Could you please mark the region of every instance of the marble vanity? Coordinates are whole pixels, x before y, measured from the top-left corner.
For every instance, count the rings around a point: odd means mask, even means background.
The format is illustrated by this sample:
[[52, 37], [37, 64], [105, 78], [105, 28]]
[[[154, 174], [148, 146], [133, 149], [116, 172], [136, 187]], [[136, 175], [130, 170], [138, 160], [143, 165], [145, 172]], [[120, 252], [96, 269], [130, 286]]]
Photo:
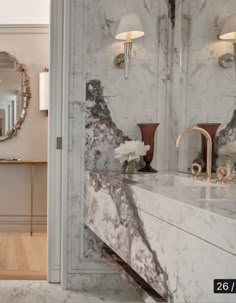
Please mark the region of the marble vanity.
[[154, 289], [168, 302], [236, 302], [236, 294], [213, 294], [213, 279], [236, 279], [236, 185], [216, 185], [194, 180], [184, 175], [172, 173], [144, 174], [124, 175], [114, 172], [95, 172], [87, 171], [86, 176], [86, 192], [85, 215], [86, 225]]

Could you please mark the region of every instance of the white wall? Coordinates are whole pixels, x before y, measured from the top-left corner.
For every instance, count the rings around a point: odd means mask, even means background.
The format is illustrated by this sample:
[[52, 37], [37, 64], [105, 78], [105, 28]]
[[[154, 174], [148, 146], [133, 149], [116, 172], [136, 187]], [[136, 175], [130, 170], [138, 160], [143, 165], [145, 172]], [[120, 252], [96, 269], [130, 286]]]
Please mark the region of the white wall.
[[[39, 89], [38, 85], [39, 79], [39, 74], [49, 63], [49, 44], [48, 29], [43, 27], [41, 28], [18, 28], [10, 27], [7, 29], [4, 25], [4, 28], [0, 28], [1, 50], [8, 52], [16, 57], [20, 63], [24, 64], [29, 74], [32, 97], [30, 101], [26, 118], [17, 136], [6, 141], [0, 142], [0, 158], [18, 158], [26, 160], [34, 159], [41, 160], [47, 160], [47, 125], [48, 119], [45, 113], [39, 111]], [[22, 213], [29, 213], [30, 197], [30, 169], [26, 166], [6, 166], [0, 165], [0, 216], [3, 214]], [[35, 213], [40, 214], [46, 214], [46, 184], [47, 176], [46, 165], [35, 168], [35, 192], [34, 190]], [[15, 228], [7, 225], [7, 229], [0, 225], [0, 230], [29, 230], [29, 228]]]
[[49, 24], [49, 12], [50, 0], [0, 0], [0, 24]]

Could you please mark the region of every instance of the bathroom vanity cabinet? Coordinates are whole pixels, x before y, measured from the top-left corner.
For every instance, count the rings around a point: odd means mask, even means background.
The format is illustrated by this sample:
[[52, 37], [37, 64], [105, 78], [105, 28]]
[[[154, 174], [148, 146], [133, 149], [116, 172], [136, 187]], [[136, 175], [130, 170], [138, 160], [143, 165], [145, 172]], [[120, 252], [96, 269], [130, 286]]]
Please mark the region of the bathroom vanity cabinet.
[[226, 294], [214, 294], [213, 285], [214, 279], [236, 279], [236, 189], [231, 185], [216, 185], [194, 180], [180, 175], [161, 173], [154, 175], [141, 174], [125, 175], [114, 172], [86, 172], [86, 191], [85, 214], [87, 226], [100, 238], [155, 290], [160, 295], [168, 302], [213, 302], [236, 302], [236, 293]]

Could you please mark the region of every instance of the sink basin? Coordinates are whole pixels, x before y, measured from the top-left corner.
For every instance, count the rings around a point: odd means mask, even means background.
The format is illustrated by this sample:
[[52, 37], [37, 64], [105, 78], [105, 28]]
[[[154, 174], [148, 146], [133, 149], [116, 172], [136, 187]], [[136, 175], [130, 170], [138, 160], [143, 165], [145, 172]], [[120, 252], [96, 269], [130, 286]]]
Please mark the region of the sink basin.
[[167, 174], [134, 174], [127, 178], [127, 177], [124, 179], [128, 179], [134, 182], [140, 183], [152, 186], [164, 186], [162, 187], [184, 186], [197, 187], [201, 186], [205, 187], [212, 186], [214, 187], [218, 185], [214, 184], [203, 181], [193, 179], [190, 177], [182, 176]]

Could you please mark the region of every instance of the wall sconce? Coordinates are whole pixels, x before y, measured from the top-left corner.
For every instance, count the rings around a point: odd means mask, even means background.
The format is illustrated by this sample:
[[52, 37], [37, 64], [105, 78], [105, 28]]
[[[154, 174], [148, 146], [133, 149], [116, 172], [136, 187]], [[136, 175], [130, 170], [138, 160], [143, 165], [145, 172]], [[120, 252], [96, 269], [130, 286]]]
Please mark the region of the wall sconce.
[[39, 109], [43, 111], [48, 111], [49, 105], [49, 69], [47, 68], [45, 68], [43, 72], [40, 73], [39, 78]]
[[141, 37], [144, 36], [144, 31], [142, 23], [138, 15], [136, 14], [129, 14], [124, 16], [123, 16], [118, 27], [117, 32], [115, 38], [119, 40], [125, 40], [124, 47], [124, 52], [123, 54], [119, 54], [115, 57], [114, 62], [115, 66], [121, 68], [125, 66], [125, 79], [128, 79], [130, 61], [131, 57], [132, 43], [132, 39], [136, 39]]
[[234, 61], [235, 65], [235, 73], [236, 71], [236, 14], [232, 14], [234, 15], [229, 16], [225, 22], [218, 36], [219, 39], [224, 40], [228, 40], [233, 41], [234, 51], [234, 55], [227, 53], [223, 55], [219, 58], [219, 63], [221, 67], [227, 68], [232, 67]]

